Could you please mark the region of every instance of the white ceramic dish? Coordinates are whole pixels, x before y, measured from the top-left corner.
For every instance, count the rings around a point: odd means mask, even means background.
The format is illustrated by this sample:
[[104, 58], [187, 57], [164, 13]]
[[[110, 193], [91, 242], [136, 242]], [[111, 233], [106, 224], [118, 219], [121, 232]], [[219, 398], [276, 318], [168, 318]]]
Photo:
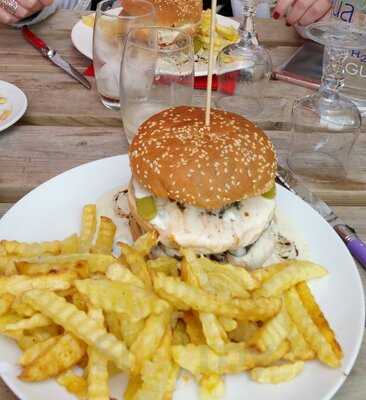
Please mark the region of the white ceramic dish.
[[[341, 368], [333, 370], [315, 361], [306, 363], [304, 372], [292, 382], [278, 385], [266, 385], [254, 383], [244, 374], [233, 375], [226, 377], [226, 392], [224, 400], [238, 400], [244, 398], [259, 400], [329, 400], [343, 383], [352, 368], [359, 350], [364, 330], [364, 296], [361, 281], [355, 263], [343, 243], [330, 226], [311, 207], [295, 196], [279, 186], [278, 191], [278, 202], [279, 212], [287, 217], [300, 232], [301, 237], [307, 242], [311, 259], [325, 266], [330, 271], [327, 277], [311, 282], [311, 287], [316, 298], [335, 332], [343, 348], [345, 356]], [[131, 176], [127, 156], [118, 156], [100, 160], [77, 167], [62, 174], [43, 184], [31, 192], [10, 209], [0, 221], [0, 239], [15, 239], [23, 241], [34, 241], [58, 239], [65, 237], [73, 232], [78, 232], [82, 206], [87, 203], [94, 202], [103, 194], [117, 187], [126, 186]], [[18, 369], [16, 365], [20, 350], [8, 339], [0, 337], [0, 375], [21, 400], [37, 400], [47, 398], [61, 400], [70, 400], [75, 398], [53, 381], [34, 384], [27, 384], [17, 379]], [[180, 379], [173, 400], [193, 400], [198, 399], [196, 386], [192, 380]], [[125, 382], [124, 378], [120, 376], [111, 379], [112, 398], [120, 399]]]
[[10, 116], [3, 121], [0, 121], [0, 132], [6, 129], [16, 123], [24, 114], [27, 108], [28, 103], [25, 94], [16, 86], [12, 84], [5, 81], [0, 81], [0, 97], [4, 97], [7, 99], [7, 103], [4, 105], [0, 105], [0, 111], [10, 108], [11, 112]]
[[[92, 60], [93, 56], [93, 28], [89, 27], [80, 19], [74, 26], [71, 32], [71, 39], [74, 46], [77, 50], [88, 58]], [[227, 26], [232, 26], [237, 29], [239, 26], [238, 22], [230, 18], [221, 15], [217, 15], [217, 22], [222, 25]], [[203, 76], [207, 75], [208, 71], [208, 66], [206, 63], [196, 62], [195, 65], [195, 76]], [[227, 71], [235, 70], [234, 63], [230, 69], [230, 64], [227, 64]]]

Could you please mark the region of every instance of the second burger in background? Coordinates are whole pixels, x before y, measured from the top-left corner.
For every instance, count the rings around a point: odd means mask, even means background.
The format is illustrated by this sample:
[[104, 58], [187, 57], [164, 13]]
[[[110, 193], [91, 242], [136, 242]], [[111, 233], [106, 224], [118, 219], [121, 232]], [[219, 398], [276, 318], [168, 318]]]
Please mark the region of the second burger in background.
[[165, 253], [179, 255], [179, 247], [191, 247], [196, 253], [208, 255], [217, 260], [252, 267], [262, 266], [274, 253], [277, 239], [274, 218], [276, 206], [275, 194], [276, 158], [272, 143], [260, 129], [242, 116], [220, 110], [212, 110], [210, 127], [205, 126], [205, 113], [203, 108], [182, 106], [168, 109], [154, 115], [142, 124], [130, 147], [129, 153], [132, 177], [129, 189], [129, 205], [132, 218], [132, 229], [135, 237], [144, 232], [153, 230], [159, 233], [160, 247]]
[[203, 4], [202, 0], [150, 0], [154, 5], [156, 12], [157, 25], [168, 27], [181, 29], [190, 34], [194, 34], [198, 27], [201, 19]]

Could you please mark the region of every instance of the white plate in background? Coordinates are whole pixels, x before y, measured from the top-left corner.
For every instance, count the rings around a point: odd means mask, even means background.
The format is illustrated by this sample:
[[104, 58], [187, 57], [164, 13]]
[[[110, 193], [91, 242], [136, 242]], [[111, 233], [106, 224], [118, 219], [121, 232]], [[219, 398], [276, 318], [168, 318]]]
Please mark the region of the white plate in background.
[[[88, 26], [80, 19], [74, 26], [71, 32], [71, 39], [74, 46], [77, 50], [88, 58], [92, 60], [93, 56], [93, 28]], [[217, 22], [224, 26], [233, 26], [236, 30], [239, 26], [239, 23], [231, 18], [226, 17], [218, 14], [217, 17]], [[206, 76], [208, 72], [208, 64], [200, 62], [195, 62], [195, 76]], [[227, 71], [235, 70], [235, 67], [230, 68], [230, 62], [227, 65]]]
[[0, 121], [0, 132], [6, 129], [16, 123], [24, 114], [27, 108], [28, 103], [24, 92], [14, 85], [5, 81], [0, 81], [0, 97], [3, 97], [7, 99], [7, 103], [3, 105], [0, 105], [0, 113], [4, 109], [11, 109], [11, 114], [4, 121]]

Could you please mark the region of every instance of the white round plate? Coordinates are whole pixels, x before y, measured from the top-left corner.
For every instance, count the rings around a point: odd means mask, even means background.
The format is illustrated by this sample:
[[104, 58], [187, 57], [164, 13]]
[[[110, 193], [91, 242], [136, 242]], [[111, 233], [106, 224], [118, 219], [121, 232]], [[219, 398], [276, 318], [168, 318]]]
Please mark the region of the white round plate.
[[[78, 51], [87, 57], [92, 60], [93, 56], [93, 28], [89, 27], [80, 19], [74, 26], [71, 32], [71, 39], [74, 46]], [[233, 26], [236, 30], [239, 26], [239, 22], [225, 16], [217, 15], [217, 22], [222, 25], [227, 26]], [[206, 63], [196, 62], [195, 65], [195, 76], [206, 76], [208, 72], [208, 66]], [[233, 65], [231, 69], [229, 62], [226, 69], [228, 73], [229, 71], [237, 69]]]
[[27, 108], [28, 103], [25, 94], [16, 86], [12, 84], [5, 81], [0, 81], [0, 97], [5, 97], [7, 100], [7, 104], [3, 106], [0, 104], [0, 111], [2, 111], [3, 107], [10, 107], [12, 112], [10, 116], [0, 123], [0, 132], [6, 129], [17, 122], [24, 114]]
[[[364, 329], [364, 296], [361, 281], [355, 263], [341, 240], [326, 222], [309, 206], [285, 189], [278, 187], [278, 202], [279, 212], [287, 216], [293, 226], [297, 227], [303, 239], [307, 242], [311, 259], [325, 266], [329, 272], [328, 276], [311, 282], [311, 287], [316, 298], [335, 332], [343, 348], [345, 356], [341, 368], [332, 370], [316, 361], [306, 363], [304, 372], [291, 382], [277, 385], [266, 385], [253, 382], [245, 374], [231, 375], [226, 378], [226, 390], [224, 400], [238, 400], [244, 398], [259, 400], [327, 400], [331, 398], [347, 377], [354, 363], [360, 347]], [[94, 202], [103, 194], [117, 187], [126, 186], [130, 177], [130, 170], [127, 156], [117, 156], [89, 163], [68, 171], [43, 184], [31, 192], [10, 209], [0, 221], [0, 239], [14, 239], [22, 241], [36, 241], [58, 239], [79, 231], [82, 206], [87, 203]], [[0, 375], [21, 400], [38, 400], [42, 398], [53, 398], [59, 400], [71, 400], [75, 398], [51, 380], [43, 383], [26, 384], [17, 379], [18, 370], [16, 363], [20, 352], [11, 341], [1, 336], [0, 341]], [[180, 379], [173, 400], [198, 400], [197, 389], [192, 379]], [[111, 384], [112, 392], [111, 397], [121, 399], [125, 380], [121, 375], [112, 379]]]

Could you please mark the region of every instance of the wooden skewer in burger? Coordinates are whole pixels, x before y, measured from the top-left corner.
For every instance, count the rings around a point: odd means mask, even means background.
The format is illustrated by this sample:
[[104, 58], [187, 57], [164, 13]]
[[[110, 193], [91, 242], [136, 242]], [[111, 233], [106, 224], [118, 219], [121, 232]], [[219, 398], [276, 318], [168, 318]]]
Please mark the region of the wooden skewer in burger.
[[202, 108], [185, 106], [170, 108], [152, 116], [141, 125], [129, 148], [129, 153], [132, 176], [128, 193], [132, 233], [135, 238], [147, 231], [155, 230], [159, 236], [159, 250], [171, 255], [179, 255], [180, 247], [190, 247], [200, 254], [209, 255], [221, 261], [229, 261], [235, 264], [256, 267], [260, 266], [274, 253], [275, 237], [272, 223], [276, 208], [275, 195], [276, 157], [272, 143], [260, 129], [242, 116], [221, 110], [211, 109], [211, 91], [213, 59], [213, 37], [216, 0], [213, 0], [210, 55], [206, 110]]

